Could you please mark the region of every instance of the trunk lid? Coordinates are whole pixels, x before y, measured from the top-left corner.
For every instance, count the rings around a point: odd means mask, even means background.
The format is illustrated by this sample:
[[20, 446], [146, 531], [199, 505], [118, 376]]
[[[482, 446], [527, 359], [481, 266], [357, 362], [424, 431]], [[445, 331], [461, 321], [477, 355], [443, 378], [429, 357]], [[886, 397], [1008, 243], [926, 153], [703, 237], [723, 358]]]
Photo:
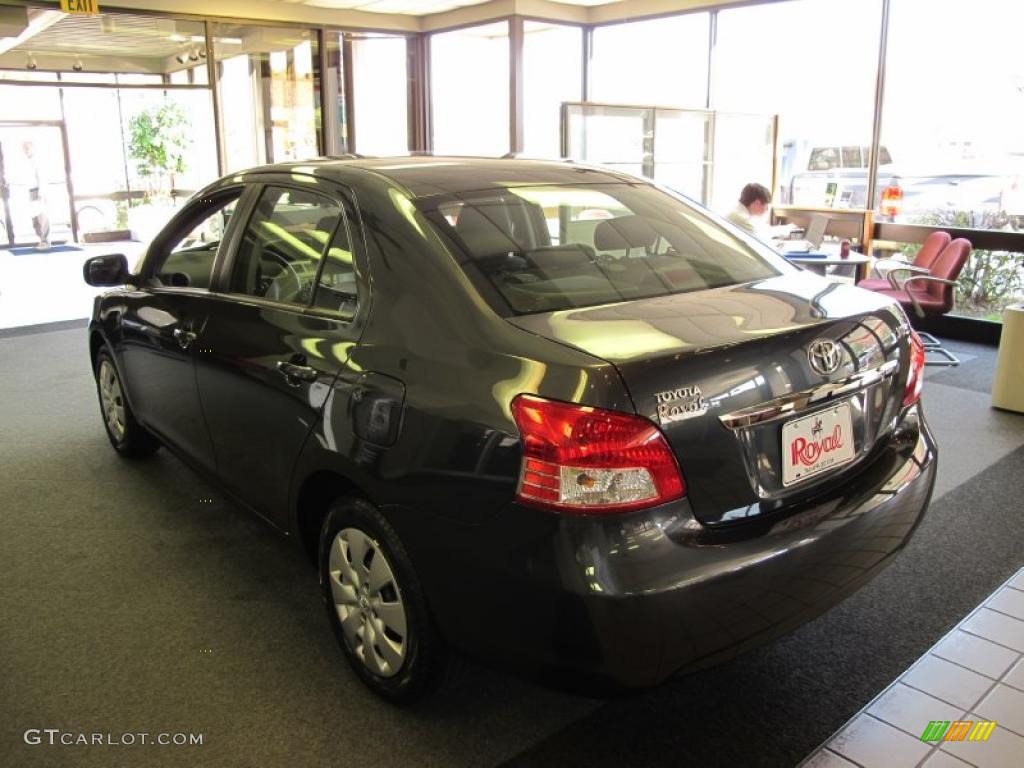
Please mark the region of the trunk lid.
[[[902, 400], [908, 334], [902, 314], [887, 298], [805, 273], [797, 273], [737, 286], [594, 307], [510, 318], [510, 322], [525, 330], [584, 351], [616, 366], [638, 412], [660, 425], [681, 465], [694, 514], [709, 525], [747, 519], [821, 492], [822, 483], [856, 473], [879, 439], [892, 429]], [[796, 479], [789, 477], [802, 460], [837, 447], [840, 465], [810, 468], [815, 474]], [[837, 409], [841, 410], [842, 428], [834, 427]], [[813, 363], [809, 351], [814, 344], [819, 358]], [[831, 350], [832, 359], [822, 359], [821, 350]], [[793, 422], [812, 415], [804, 427]]]

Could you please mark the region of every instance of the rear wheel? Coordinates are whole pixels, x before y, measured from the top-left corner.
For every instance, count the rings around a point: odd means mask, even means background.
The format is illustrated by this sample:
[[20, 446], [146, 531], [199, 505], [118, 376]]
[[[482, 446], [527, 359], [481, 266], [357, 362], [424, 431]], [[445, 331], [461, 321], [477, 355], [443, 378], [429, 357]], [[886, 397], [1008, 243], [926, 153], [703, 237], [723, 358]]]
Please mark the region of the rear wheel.
[[100, 405], [106, 431], [112, 445], [121, 455], [134, 458], [148, 456], [155, 452], [160, 446], [156, 438], [137, 422], [126, 397], [118, 371], [108, 350], [104, 347], [100, 349], [96, 357], [95, 374]]
[[405, 550], [392, 527], [372, 504], [358, 498], [345, 498], [333, 504], [323, 524], [319, 545], [319, 560], [321, 591], [332, 627], [350, 665], [365, 684], [377, 694], [395, 703], [410, 703], [435, 690], [443, 679], [448, 660], [448, 653], [442, 638], [433, 626], [421, 587]]

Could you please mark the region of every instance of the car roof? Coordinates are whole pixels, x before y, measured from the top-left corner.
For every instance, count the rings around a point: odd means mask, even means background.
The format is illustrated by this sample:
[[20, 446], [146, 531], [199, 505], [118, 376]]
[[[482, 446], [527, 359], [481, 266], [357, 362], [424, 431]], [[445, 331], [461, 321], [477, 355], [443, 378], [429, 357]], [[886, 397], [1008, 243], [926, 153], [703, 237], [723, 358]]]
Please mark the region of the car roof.
[[645, 183], [642, 179], [609, 170], [565, 162], [511, 158], [488, 158], [415, 155], [417, 156], [320, 158], [252, 168], [247, 173], [274, 172], [303, 173], [343, 182], [351, 179], [352, 171], [364, 170], [386, 178], [400, 186], [413, 197], [425, 197], [501, 187], [561, 184], [608, 183]]

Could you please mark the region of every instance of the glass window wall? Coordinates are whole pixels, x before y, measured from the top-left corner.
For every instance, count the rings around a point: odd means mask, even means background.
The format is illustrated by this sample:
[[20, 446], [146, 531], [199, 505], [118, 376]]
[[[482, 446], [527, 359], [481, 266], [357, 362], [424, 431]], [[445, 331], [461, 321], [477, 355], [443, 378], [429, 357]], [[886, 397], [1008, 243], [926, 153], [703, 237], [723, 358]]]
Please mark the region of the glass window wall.
[[523, 69], [524, 74], [523, 143], [523, 154], [527, 156], [557, 158], [561, 156], [561, 103], [579, 101], [582, 97], [582, 55], [583, 33], [580, 27], [529, 21], [524, 21]]
[[237, 170], [265, 163], [310, 158], [318, 155], [317, 132], [318, 119], [315, 105], [314, 60], [317, 55], [314, 33], [308, 29], [288, 27], [267, 27], [218, 23], [212, 25], [214, 53], [219, 66], [218, 88], [221, 107], [225, 171]]
[[[603, 26], [594, 29], [591, 68], [591, 101], [629, 105], [652, 105], [669, 107], [702, 108], [706, 107], [709, 31], [709, 13], [694, 13], [681, 16]], [[759, 64], [756, 71], [763, 74], [764, 70]]]
[[153, 234], [187, 195], [218, 176], [211, 93], [206, 87], [191, 88], [195, 71], [205, 68], [205, 26], [201, 22], [125, 14], [94, 16], [67, 15], [51, 9], [28, 8], [26, 29], [12, 45], [0, 46], [1, 79], [40, 82], [36, 85], [4, 85], [0, 100], [0, 153], [8, 181], [0, 208], [0, 243], [71, 240], [76, 219], [79, 235], [132, 229], [141, 240]]
[[[1014, 34], [1024, 20], [1024, 11], [996, 0], [977, 0], [968, 15], [929, 0], [892, 0], [879, 158], [870, 157], [882, 0], [786, 0], [596, 27], [593, 32], [589, 100], [603, 104], [682, 107], [690, 114], [603, 108], [573, 134], [574, 143], [604, 163], [652, 177], [725, 211], [746, 181], [769, 182], [772, 132], [765, 115], [779, 114], [776, 203], [876, 209], [876, 221], [1024, 233], [1024, 147], [1018, 127], [1024, 118], [1024, 69]], [[40, 215], [49, 220], [49, 239], [70, 239], [75, 221], [83, 233], [131, 228], [140, 238], [154, 232], [183, 197], [225, 171], [349, 150], [375, 156], [405, 153], [409, 144], [410, 64], [408, 38], [400, 34], [325, 31], [327, 71], [320, 73], [316, 30], [296, 26], [259, 26], [130, 14], [68, 15], [53, 8], [26, 7], [26, 30], [0, 47], [0, 170], [6, 182], [0, 192], [0, 246], [38, 239]], [[438, 154], [503, 155], [510, 149], [510, 22], [502, 21], [428, 35], [432, 147]], [[560, 156], [561, 104], [582, 99], [582, 29], [568, 24], [523, 19], [522, 138], [524, 155]], [[975, 250], [962, 278], [955, 311], [992, 318], [1024, 293], [1020, 254]], [[218, 162], [206, 34], [208, 28], [217, 63], [222, 153]], [[960, 35], [956, 57], [933, 44], [955, 27]], [[868, 200], [867, 183], [872, 162], [879, 166], [876, 197]], [[709, 32], [714, 18], [717, 31], [709, 86]], [[172, 149], [162, 160], [146, 150], [158, 143]]]
[[[881, 141], [891, 154], [891, 163], [879, 167], [879, 189], [900, 190], [882, 206], [882, 218], [910, 224], [1024, 232], [1024, 93], [1024, 59], [1020, 52], [1020, 30], [1024, 22], [1024, 5], [996, 0], [977, 0], [968, 7], [918, 0], [893, 0], [891, 7]], [[1024, 300], [1024, 265], [1021, 254], [975, 249], [961, 275], [954, 313], [998, 320], [1005, 305]], [[956, 30], [956, 53], [934, 42], [949, 39], [950, 30]], [[904, 247], [909, 256], [917, 252], [917, 244]]]
[[[845, 208], [863, 208], [866, 204], [868, 162], [861, 149], [871, 144], [881, 5], [880, 0], [796, 0], [719, 11], [712, 96], [715, 109], [779, 115], [779, 168], [774, 202], [811, 206], [832, 205]], [[715, 200], [719, 208], [733, 207], [744, 183], [755, 182], [770, 185], [770, 176], [743, 177], [741, 164], [723, 177], [722, 182], [731, 184], [735, 190], [716, 190]], [[780, 41], [765, 49], [765, 40]]]
[[510, 146], [509, 33], [507, 21], [436, 34], [430, 37], [431, 94], [432, 102], [433, 149], [436, 154], [499, 156], [508, 153]]
[[353, 99], [356, 152], [368, 155], [384, 155], [403, 154], [408, 151], [408, 94], [407, 43], [405, 37], [359, 35], [352, 37]]

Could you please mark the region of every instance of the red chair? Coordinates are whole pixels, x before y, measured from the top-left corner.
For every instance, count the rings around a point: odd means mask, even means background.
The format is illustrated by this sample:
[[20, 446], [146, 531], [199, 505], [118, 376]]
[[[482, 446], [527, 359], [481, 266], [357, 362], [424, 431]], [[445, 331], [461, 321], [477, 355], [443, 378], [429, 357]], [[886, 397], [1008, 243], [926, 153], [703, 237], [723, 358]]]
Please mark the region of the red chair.
[[[933, 261], [927, 274], [913, 274], [900, 282], [897, 275], [901, 272], [916, 271], [905, 268], [892, 270], [888, 275], [889, 288], [876, 291], [896, 299], [908, 313], [912, 311], [920, 318], [943, 315], [952, 309], [957, 280], [966, 263], [972, 248], [970, 241], [962, 237], [950, 242]], [[960, 361], [950, 352], [941, 347], [941, 342], [928, 334], [920, 334], [927, 350], [940, 355], [943, 359], [928, 361], [928, 365], [957, 366]]]
[[881, 259], [875, 262], [875, 268], [884, 277], [864, 279], [857, 283], [858, 287], [870, 290], [887, 290], [892, 287], [886, 276], [891, 272], [901, 270], [909, 271], [919, 274], [926, 274], [938, 256], [951, 243], [951, 236], [945, 231], [935, 231], [928, 235], [914, 259], [912, 263], [908, 264], [894, 259]]

